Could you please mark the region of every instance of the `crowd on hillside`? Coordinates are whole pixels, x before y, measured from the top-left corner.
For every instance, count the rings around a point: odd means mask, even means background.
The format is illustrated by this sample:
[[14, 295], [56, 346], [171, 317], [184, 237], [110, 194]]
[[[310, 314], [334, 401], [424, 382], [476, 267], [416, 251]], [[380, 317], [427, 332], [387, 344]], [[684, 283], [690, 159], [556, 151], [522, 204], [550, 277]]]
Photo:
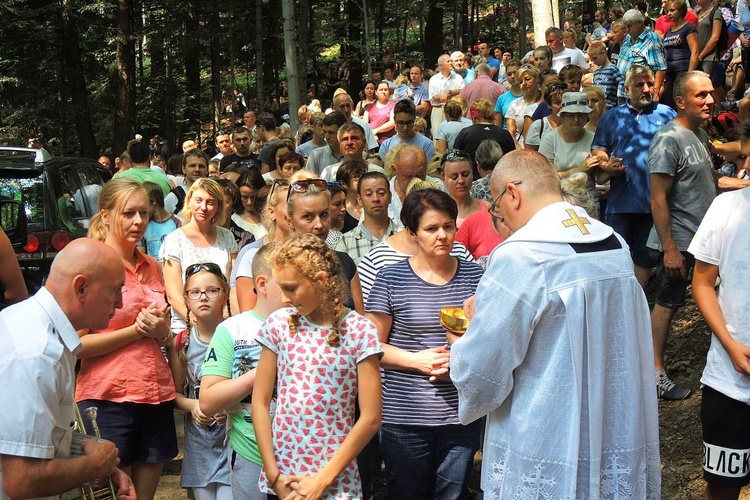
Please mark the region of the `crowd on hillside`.
[[[713, 336], [701, 382], [706, 498], [736, 498], [750, 479], [750, 323], [746, 299], [750, 196], [748, 98], [744, 96], [750, 44], [750, 8], [742, 4], [734, 13], [708, 0], [666, 0], [658, 20], [649, 20], [644, 3], [597, 12], [569, 29], [548, 28], [545, 42], [523, 56], [482, 41], [476, 55], [458, 50], [440, 55], [435, 66], [385, 64], [355, 99], [340, 85], [327, 103], [314, 100], [297, 110], [303, 125], [296, 132], [267, 112], [244, 111], [240, 122], [205, 146], [185, 140], [182, 153], [164, 158], [160, 138], [132, 140], [121, 156], [98, 160], [115, 174], [98, 192], [98, 211], [88, 224], [88, 235], [59, 252], [43, 290], [0, 313], [0, 382], [15, 389], [1, 393], [0, 498], [47, 497], [108, 474], [119, 498], [154, 498], [164, 464], [178, 454], [173, 411], [186, 415], [181, 484], [197, 499], [369, 499], [381, 480], [390, 499], [463, 499], [478, 449], [483, 451], [481, 487], [485, 498], [660, 498], [661, 483], [657, 402], [689, 398], [698, 381], [673, 381], [664, 366], [674, 312], [684, 306], [689, 286]], [[99, 441], [73, 438], [75, 411], [98, 416]], [[4, 272], [5, 289], [16, 291], [20, 273]], [[651, 311], [645, 296], [649, 281], [657, 288]], [[0, 258], [13, 250], [0, 239]], [[373, 464], [382, 465], [382, 477], [373, 477]]]

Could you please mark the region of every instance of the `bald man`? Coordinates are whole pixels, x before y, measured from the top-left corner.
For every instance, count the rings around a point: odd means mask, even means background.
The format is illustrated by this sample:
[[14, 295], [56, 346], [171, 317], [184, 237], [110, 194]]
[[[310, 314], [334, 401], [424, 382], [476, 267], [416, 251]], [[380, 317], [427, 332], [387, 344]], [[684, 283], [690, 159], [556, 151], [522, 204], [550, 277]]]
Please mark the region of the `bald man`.
[[77, 487], [87, 481], [111, 475], [118, 492], [118, 499], [135, 499], [135, 490], [128, 476], [116, 467], [119, 462], [117, 447], [109, 441], [90, 439], [83, 445], [83, 455], [71, 457], [72, 426], [75, 421], [74, 387], [76, 354], [82, 349], [77, 330], [106, 328], [116, 309], [122, 307], [121, 289], [125, 280], [124, 267], [121, 259], [114, 250], [103, 243], [82, 237], [72, 242], [57, 254], [44, 287], [32, 297], [0, 312], [0, 382], [6, 389], [0, 392], [0, 498], [24, 498], [53, 497]]
[[633, 271], [633, 264], [623, 238], [578, 207], [562, 201], [560, 182], [552, 165], [536, 151], [520, 150], [505, 154], [493, 171], [491, 189], [494, 201], [489, 210], [497, 224], [503, 223], [512, 234], [490, 255], [487, 269], [477, 289], [475, 311], [467, 332], [451, 346], [450, 374], [459, 394], [459, 419], [465, 425], [487, 415], [481, 488], [490, 498], [510, 498], [520, 491], [533, 491], [533, 498], [615, 498], [618, 494], [632, 498], [659, 498], [661, 481], [655, 377], [651, 369], [652, 350], [647, 301]]
[[396, 153], [392, 164], [393, 176], [390, 182], [390, 190], [392, 194], [392, 198], [388, 210], [389, 217], [396, 223], [400, 225], [400, 213], [403, 202], [406, 196], [407, 187], [412, 180], [417, 179], [425, 180], [435, 183], [440, 189], [444, 189], [444, 185], [440, 179], [434, 178], [426, 175], [427, 167], [427, 160], [425, 152], [422, 148], [411, 145], [406, 145]]

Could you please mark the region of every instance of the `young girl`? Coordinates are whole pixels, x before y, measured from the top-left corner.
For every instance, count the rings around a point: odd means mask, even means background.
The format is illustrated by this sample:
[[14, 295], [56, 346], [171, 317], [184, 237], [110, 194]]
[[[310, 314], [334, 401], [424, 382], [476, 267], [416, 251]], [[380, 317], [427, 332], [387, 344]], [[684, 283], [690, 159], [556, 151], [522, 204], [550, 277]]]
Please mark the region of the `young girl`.
[[138, 247], [140, 251], [158, 259], [161, 246], [164, 237], [178, 228], [182, 226], [182, 221], [164, 209], [164, 196], [160, 186], [151, 182], [144, 182], [143, 187], [147, 191], [149, 199], [149, 223], [143, 238]]
[[202, 367], [208, 346], [218, 325], [223, 319], [223, 307], [228, 304], [228, 285], [220, 267], [213, 263], [197, 263], [187, 267], [185, 274], [184, 297], [187, 310], [188, 329], [175, 336], [170, 346], [169, 359], [177, 395], [175, 402], [177, 408], [185, 412], [185, 444], [181, 480], [181, 487], [192, 489], [196, 500], [232, 500], [227, 449], [224, 443], [226, 428], [226, 413], [206, 415], [201, 411], [198, 403]]
[[[257, 341], [263, 346], [253, 391], [252, 412], [257, 440], [264, 466], [259, 485], [261, 491], [286, 499], [292, 492], [305, 499], [360, 499], [362, 494], [355, 458], [381, 426], [381, 390], [378, 358], [382, 352], [374, 325], [361, 315], [344, 307], [347, 283], [342, 279], [339, 261], [323, 241], [310, 234], [298, 234], [280, 244], [270, 255], [274, 280], [280, 287], [283, 301], [291, 306], [272, 313], [259, 331]], [[272, 427], [269, 411], [275, 385], [278, 399]], [[360, 417], [353, 426], [356, 399], [359, 403]]]

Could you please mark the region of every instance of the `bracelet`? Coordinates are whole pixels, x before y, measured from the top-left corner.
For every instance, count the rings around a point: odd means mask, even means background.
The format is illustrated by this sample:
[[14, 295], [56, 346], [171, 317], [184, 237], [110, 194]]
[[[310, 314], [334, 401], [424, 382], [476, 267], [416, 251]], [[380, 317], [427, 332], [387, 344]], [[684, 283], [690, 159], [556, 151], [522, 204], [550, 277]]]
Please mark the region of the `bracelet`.
[[156, 338], [157, 342], [161, 343], [166, 341], [171, 338], [172, 334], [170, 331], [169, 333], [162, 338], [158, 339], [157, 340]]
[[270, 487], [272, 490], [280, 477], [281, 473], [279, 472], [278, 472], [276, 477], [275, 478], [270, 484]]

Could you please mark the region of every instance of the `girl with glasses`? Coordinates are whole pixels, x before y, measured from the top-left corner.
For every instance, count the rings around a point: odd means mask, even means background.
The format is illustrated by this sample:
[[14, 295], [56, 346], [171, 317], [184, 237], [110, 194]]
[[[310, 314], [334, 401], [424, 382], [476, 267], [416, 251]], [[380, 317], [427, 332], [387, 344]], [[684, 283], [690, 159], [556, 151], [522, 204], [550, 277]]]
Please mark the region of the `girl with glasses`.
[[207, 349], [217, 327], [224, 319], [224, 305], [228, 308], [229, 288], [221, 269], [216, 263], [198, 263], [186, 267], [183, 299], [187, 312], [187, 329], [175, 336], [169, 347], [169, 362], [177, 394], [175, 402], [176, 408], [185, 412], [185, 438], [184, 455], [181, 471], [181, 487], [192, 489], [195, 500], [232, 500], [228, 451], [224, 443], [226, 432], [226, 411], [208, 416], [201, 411], [198, 399], [202, 375], [201, 368], [206, 356]]
[[98, 408], [98, 422], [102, 438], [113, 441], [119, 451], [120, 467], [132, 478], [138, 498], [153, 499], [164, 463], [175, 457], [178, 451], [173, 414], [175, 391], [169, 368], [161, 351], [171, 340], [170, 321], [161, 269], [155, 258], [140, 252], [136, 247], [143, 238], [149, 221], [149, 196], [141, 184], [134, 180], [122, 178], [109, 181], [102, 189], [98, 199], [100, 211], [91, 219], [88, 236], [103, 242], [120, 254], [125, 268], [125, 284], [122, 288], [122, 307], [116, 310], [105, 330], [85, 332], [81, 339], [83, 349], [79, 354], [81, 366], [76, 385], [76, 400], [81, 411], [94, 406]]
[[163, 265], [164, 278], [168, 300], [172, 307], [172, 332], [178, 333], [186, 328], [187, 309], [183, 298], [184, 288], [184, 272], [192, 263], [211, 262], [218, 265], [224, 275], [229, 275], [238, 251], [237, 243], [231, 232], [218, 224], [223, 220], [225, 208], [224, 194], [218, 183], [211, 179], [203, 178], [195, 181], [187, 193], [181, 218], [186, 222], [181, 228], [171, 233], [164, 238], [160, 255]]
[[[378, 358], [382, 352], [373, 322], [344, 306], [348, 288], [338, 259], [322, 240], [309, 234], [299, 234], [278, 245], [270, 256], [274, 280], [281, 290], [281, 299], [289, 306], [272, 313], [261, 327], [256, 340], [263, 346], [253, 388], [252, 411], [256, 436], [263, 464], [259, 485], [260, 491], [281, 498], [336, 499], [362, 499], [362, 489], [355, 458], [379, 429], [381, 420], [381, 388]], [[275, 391], [277, 400], [273, 422], [270, 413]], [[355, 401], [360, 409], [355, 423]]]

